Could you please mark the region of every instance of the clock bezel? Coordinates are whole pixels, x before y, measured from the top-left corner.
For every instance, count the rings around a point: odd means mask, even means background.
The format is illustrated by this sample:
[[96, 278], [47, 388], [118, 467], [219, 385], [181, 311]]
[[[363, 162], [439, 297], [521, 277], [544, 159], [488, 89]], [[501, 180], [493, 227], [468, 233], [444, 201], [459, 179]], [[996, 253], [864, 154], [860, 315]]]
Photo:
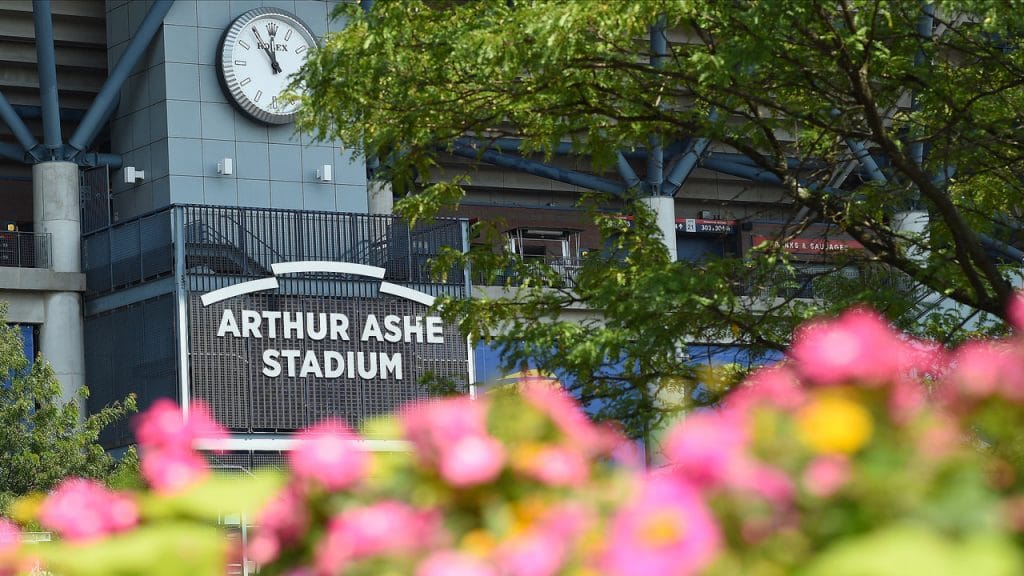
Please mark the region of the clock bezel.
[[311, 49], [319, 47], [319, 43], [309, 26], [293, 14], [284, 10], [270, 7], [262, 7], [247, 11], [233, 20], [226, 29], [218, 44], [217, 55], [218, 80], [229, 101], [240, 111], [251, 119], [270, 125], [281, 125], [293, 122], [296, 113], [280, 114], [269, 111], [261, 107], [246, 96], [239, 83], [239, 79], [229, 47], [233, 48], [243, 30], [253, 21], [268, 17], [281, 20], [297, 31]]

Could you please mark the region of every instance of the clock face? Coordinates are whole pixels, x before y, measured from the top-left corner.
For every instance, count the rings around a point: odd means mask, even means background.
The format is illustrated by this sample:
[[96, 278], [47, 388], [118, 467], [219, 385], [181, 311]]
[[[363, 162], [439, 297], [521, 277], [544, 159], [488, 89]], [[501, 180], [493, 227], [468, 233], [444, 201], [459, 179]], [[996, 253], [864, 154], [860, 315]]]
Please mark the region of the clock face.
[[222, 38], [218, 52], [218, 64], [219, 78], [223, 88], [230, 99], [239, 109], [252, 118], [268, 124], [284, 124], [293, 121], [298, 103], [282, 103], [279, 97], [289, 84], [292, 75], [301, 68], [310, 50], [316, 47], [317, 43], [311, 31], [301, 20], [287, 12], [272, 8], [258, 8], [247, 12], [237, 18], [228, 28]]

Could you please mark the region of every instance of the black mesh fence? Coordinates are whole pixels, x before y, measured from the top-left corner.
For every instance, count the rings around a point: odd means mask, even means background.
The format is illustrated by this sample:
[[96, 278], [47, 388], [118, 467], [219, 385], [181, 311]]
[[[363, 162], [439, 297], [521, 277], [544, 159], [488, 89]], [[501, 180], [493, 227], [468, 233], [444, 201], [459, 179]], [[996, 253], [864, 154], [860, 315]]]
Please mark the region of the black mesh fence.
[[[172, 293], [124, 307], [110, 312], [87, 317], [85, 321], [85, 349], [87, 384], [90, 390], [88, 406], [90, 412], [96, 412], [112, 402], [122, 400], [130, 393], [136, 394], [140, 409], [145, 409], [156, 399], [162, 397], [178, 398], [177, 361], [174, 333], [174, 299]], [[128, 421], [123, 421], [104, 429], [101, 439], [104, 445], [113, 447], [131, 444], [133, 438]]]
[[49, 268], [51, 264], [51, 234], [14, 231], [0, 231], [0, 267], [39, 268]]
[[94, 231], [83, 236], [82, 268], [86, 275], [87, 297], [104, 294], [172, 274], [173, 268], [172, 213], [167, 209]]

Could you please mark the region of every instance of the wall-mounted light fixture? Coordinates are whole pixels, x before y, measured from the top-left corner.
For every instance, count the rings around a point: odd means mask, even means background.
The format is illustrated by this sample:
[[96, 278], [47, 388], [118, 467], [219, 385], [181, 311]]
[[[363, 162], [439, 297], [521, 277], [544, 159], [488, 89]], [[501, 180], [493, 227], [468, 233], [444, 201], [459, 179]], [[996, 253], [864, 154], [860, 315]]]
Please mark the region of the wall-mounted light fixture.
[[143, 170], [139, 170], [132, 166], [128, 166], [123, 168], [124, 182], [128, 184], [132, 184], [145, 179], [145, 173]]
[[320, 169], [316, 170], [316, 179], [322, 182], [329, 182], [333, 180], [333, 166], [328, 164], [324, 164]]
[[233, 175], [233, 158], [222, 158], [217, 164], [217, 173], [223, 175]]

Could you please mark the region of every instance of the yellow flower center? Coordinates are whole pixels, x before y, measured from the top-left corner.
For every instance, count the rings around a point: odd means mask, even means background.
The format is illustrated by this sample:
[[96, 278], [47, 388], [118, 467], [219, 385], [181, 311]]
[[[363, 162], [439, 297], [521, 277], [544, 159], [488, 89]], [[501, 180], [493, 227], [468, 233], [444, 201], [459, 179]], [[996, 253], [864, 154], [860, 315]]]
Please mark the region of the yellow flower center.
[[839, 453], [850, 454], [858, 451], [869, 441], [873, 433], [873, 424], [871, 415], [863, 405], [840, 391], [827, 391], [821, 393], [797, 413], [796, 420], [798, 437], [801, 442], [818, 453]]
[[678, 541], [684, 534], [685, 528], [682, 524], [678, 515], [666, 511], [654, 513], [644, 524], [640, 532], [640, 536], [643, 541], [655, 547], [662, 546]]
[[471, 531], [464, 535], [461, 541], [461, 548], [468, 553], [483, 557], [488, 556], [495, 547], [496, 543], [494, 537], [485, 530], [479, 529]]

